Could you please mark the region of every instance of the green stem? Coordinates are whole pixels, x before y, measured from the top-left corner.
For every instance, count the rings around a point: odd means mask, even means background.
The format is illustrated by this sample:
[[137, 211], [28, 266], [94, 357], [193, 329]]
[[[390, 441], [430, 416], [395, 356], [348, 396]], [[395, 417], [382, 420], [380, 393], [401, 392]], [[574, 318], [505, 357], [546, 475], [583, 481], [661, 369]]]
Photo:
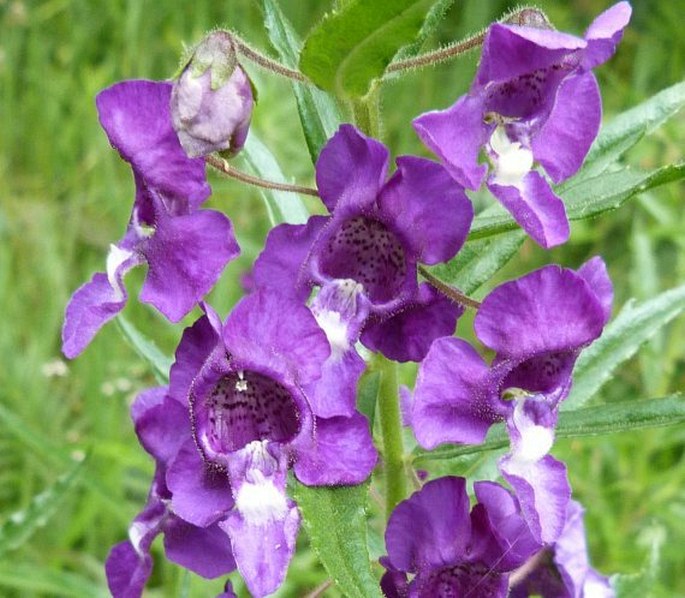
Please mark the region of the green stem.
[[380, 381], [377, 400], [377, 405], [382, 437], [386, 492], [385, 496], [386, 506], [386, 516], [388, 517], [396, 505], [406, 497], [406, 478], [402, 432], [402, 427], [399, 403], [397, 375], [397, 364], [384, 358], [380, 354], [375, 357], [375, 364], [380, 374]]
[[366, 95], [361, 98], [352, 98], [351, 103], [354, 121], [357, 127], [364, 133], [369, 136], [376, 138], [380, 138], [380, 95], [378, 85], [374, 84]]

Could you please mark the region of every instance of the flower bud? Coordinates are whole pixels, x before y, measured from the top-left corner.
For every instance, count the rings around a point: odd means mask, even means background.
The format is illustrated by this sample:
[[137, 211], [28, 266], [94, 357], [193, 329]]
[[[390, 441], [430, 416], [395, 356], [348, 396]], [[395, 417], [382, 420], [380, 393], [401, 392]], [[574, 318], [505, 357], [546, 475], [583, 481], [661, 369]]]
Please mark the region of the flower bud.
[[244, 145], [248, 132], [254, 100], [251, 82], [237, 61], [236, 53], [229, 32], [217, 31], [208, 35], [197, 47], [174, 84], [171, 100], [171, 111], [174, 128], [186, 153], [193, 158], [205, 155], [215, 151], [226, 150], [229, 156], [235, 155]]

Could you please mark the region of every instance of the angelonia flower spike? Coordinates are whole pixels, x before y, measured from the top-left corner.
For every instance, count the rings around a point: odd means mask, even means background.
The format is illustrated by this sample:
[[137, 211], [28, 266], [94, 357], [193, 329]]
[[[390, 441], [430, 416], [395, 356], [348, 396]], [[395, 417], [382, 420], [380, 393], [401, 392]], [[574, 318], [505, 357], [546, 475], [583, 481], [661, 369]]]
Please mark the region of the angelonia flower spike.
[[[99, 330], [124, 309], [128, 299], [123, 276], [136, 265], [147, 268], [139, 297], [180, 328], [172, 367], [161, 367], [157, 352], [139, 339], [131, 339], [141, 353], [154, 363], [159, 386], [139, 392], [130, 409], [137, 440], [155, 463], [146, 501], [113, 547], [104, 567], [113, 598], [141, 598], [159, 555], [206, 580], [222, 577], [218, 598], [304, 594], [288, 575], [308, 541], [330, 579], [306, 594], [317, 597], [334, 582], [342, 594], [387, 598], [608, 598], [615, 595], [611, 582], [590, 565], [578, 485], [574, 498], [568, 473], [575, 465], [553, 456], [555, 436], [569, 429], [562, 408], [572, 412], [584, 362], [615, 337], [611, 314], [615, 295], [608, 267], [600, 256], [587, 258], [587, 248], [561, 254], [565, 266], [548, 264], [503, 282], [491, 279], [514, 255], [499, 239], [518, 225], [543, 249], [565, 243], [571, 235], [565, 205], [554, 189], [581, 169], [598, 132], [603, 111], [594, 68], [611, 59], [632, 16], [628, 2], [619, 2], [596, 18], [581, 38], [554, 29], [539, 9], [523, 8], [491, 25], [483, 33], [435, 52], [439, 59], [481, 45], [481, 57], [473, 84], [449, 109], [430, 111], [413, 119], [416, 149], [437, 158], [394, 154], [379, 137], [373, 103], [379, 87], [406, 67], [429, 64], [431, 54], [392, 53], [383, 63], [388, 66], [358, 98], [346, 86], [345, 66], [327, 89], [321, 69], [307, 68], [314, 33], [302, 47], [301, 73], [291, 52], [300, 45], [277, 11], [264, 9], [286, 66], [253, 49], [232, 31], [212, 31], [189, 53], [173, 81], [126, 80], [108, 87], [96, 96], [97, 111], [107, 139], [131, 168], [136, 189], [130, 219], [122, 239], [111, 245], [105, 268], [71, 296], [63, 324], [63, 353], [71, 358], [83, 352]], [[257, 139], [247, 140], [257, 96], [250, 75], [252, 65], [292, 81], [313, 166], [309, 176], [315, 188], [290, 184]], [[225, 267], [240, 251], [229, 217], [202, 205], [211, 195], [206, 168], [262, 188], [272, 222], [259, 240], [242, 244], [253, 259], [239, 278], [245, 294], [223, 318], [211, 305], [225, 305], [224, 286], [215, 287]], [[512, 215], [497, 207], [481, 216], [466, 193], [485, 187]], [[330, 92], [339, 94], [357, 122], [342, 122]], [[498, 209], [504, 225], [494, 232], [479, 225]], [[324, 18], [324, 24], [366, 4], [352, 1]], [[482, 469], [459, 460], [467, 452], [479, 453]], [[508, 447], [494, 453], [492, 436]]]

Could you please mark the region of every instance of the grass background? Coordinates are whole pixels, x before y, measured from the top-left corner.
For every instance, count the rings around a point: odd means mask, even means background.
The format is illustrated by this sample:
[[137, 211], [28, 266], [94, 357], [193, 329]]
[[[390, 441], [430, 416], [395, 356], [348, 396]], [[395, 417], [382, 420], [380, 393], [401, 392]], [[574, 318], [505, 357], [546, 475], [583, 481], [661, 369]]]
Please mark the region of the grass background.
[[[151, 374], [110, 323], [80, 358], [65, 365], [61, 361], [59, 336], [64, 306], [73, 290], [103, 267], [109, 243], [122, 237], [130, 209], [133, 186], [128, 166], [112, 151], [98, 124], [93, 98], [99, 90], [123, 78], [166, 78], [174, 72], [184, 43], [193, 43], [215, 24], [234, 28], [258, 48], [269, 49], [257, 5], [247, 0], [175, 2], [82, 0], [0, 1], [0, 521], [7, 535], [0, 537], [0, 597], [107, 596], [102, 564], [111, 545], [125, 538], [127, 524], [144, 503], [153, 466], [135, 441], [126, 408], [138, 390], [155, 383]], [[664, 538], [659, 576], [651, 591], [656, 597], [685, 596], [685, 524], [685, 430], [679, 427], [618, 434], [604, 438], [558, 441], [554, 454], [568, 460], [575, 496], [589, 507], [586, 520], [593, 562], [603, 573], [635, 572], [644, 565], [652, 538]], [[616, 307], [631, 297], [646, 298], [685, 280], [683, 187], [673, 185], [642, 196], [615, 212], [590, 222], [574, 223], [570, 244], [546, 253], [529, 242], [497, 279], [514, 277], [550, 261], [576, 267], [591, 255], [603, 254], [616, 286]], [[607, 116], [627, 108], [680, 79], [685, 71], [685, 39], [682, 34], [683, 0], [636, 1], [634, 18], [616, 57], [598, 71]], [[474, 70], [475, 55], [393, 82], [383, 91], [384, 139], [394, 153], [424, 153], [410, 128], [411, 118], [428, 109], [447, 106], [466, 89]], [[643, 349], [602, 392], [601, 401], [660, 396], [685, 387], [684, 322], [681, 317]], [[278, 157], [285, 173], [302, 183], [312, 183], [312, 170], [288, 84], [250, 68], [261, 95], [253, 127]], [[210, 207], [226, 210], [233, 220], [244, 255], [230, 266], [209, 300], [224, 315], [241, 294], [238, 278], [259, 252], [268, 227], [261, 199], [254, 190], [214, 177]], [[511, 6], [502, 0], [457, 1], [431, 43], [448, 42], [484, 26]], [[146, 596], [206, 596], [219, 591], [222, 582], [205, 582], [163, 562], [160, 543], [155, 544], [156, 565]], [[648, 168], [682, 158], [685, 124], [676, 118], [630, 152], [628, 161]], [[327, 578], [300, 534], [300, 548], [279, 596], [302, 596]], [[608, 3], [597, 0], [540, 3], [559, 28], [579, 34]], [[124, 314], [171, 354], [183, 328], [198, 314], [173, 327], [151, 310], [131, 301]], [[327, 1], [289, 0], [280, 4], [303, 36], [328, 7]], [[31, 501], [88, 454], [78, 478], [52, 506], [48, 495], [34, 517]], [[12, 528], [11, 514], [26, 511], [32, 525]], [[135, 297], [144, 273], [134, 271], [127, 280], [130, 294]]]

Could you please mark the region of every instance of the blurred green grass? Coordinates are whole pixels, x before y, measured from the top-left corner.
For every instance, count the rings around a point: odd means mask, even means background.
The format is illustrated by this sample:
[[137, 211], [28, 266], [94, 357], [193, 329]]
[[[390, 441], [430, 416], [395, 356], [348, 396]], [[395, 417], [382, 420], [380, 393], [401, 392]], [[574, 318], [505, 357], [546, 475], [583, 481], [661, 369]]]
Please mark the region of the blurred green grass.
[[[71, 460], [89, 454], [81, 484], [63, 502], [57, 515], [17, 549], [0, 556], [0, 596], [16, 597], [107, 595], [102, 564], [111, 545], [125, 538], [127, 524], [144, 502], [152, 465], [136, 443], [126, 408], [137, 391], [155, 381], [111, 324], [103, 330], [81, 358], [67, 364], [66, 375], [56, 375], [62, 312], [71, 292], [103, 266], [108, 244], [121, 236], [129, 214], [133, 186], [128, 168], [111, 149], [98, 124], [93, 98], [100, 89], [124, 78], [166, 78], [174, 71], [184, 43], [193, 43], [215, 25], [231, 26], [259, 48], [269, 49], [256, 2], [175, 2], [80, 0], [0, 1], [0, 418], [0, 521], [22, 508], [70, 467]], [[554, 454], [568, 460], [575, 495], [588, 506], [587, 525], [594, 564], [605, 573], [637, 571], [646, 559], [645, 537], [656, 527], [666, 533], [662, 570], [653, 596], [684, 595], [685, 430], [668, 428], [587, 440], [559, 441]], [[685, 280], [683, 185], [644, 195], [617, 212], [573, 226], [572, 243], [547, 254], [527, 242], [519, 256], [498, 276], [498, 280], [519, 275], [551, 260], [574, 267], [595, 253], [604, 255], [615, 283], [619, 307], [630, 297], [646, 298]], [[681, 2], [635, 1], [635, 16], [616, 57], [598, 71], [607, 116], [629, 107], [679, 79], [685, 71], [685, 40], [679, 28], [685, 8]], [[423, 110], [447, 106], [466, 89], [474, 69], [475, 55], [392, 82], [383, 92], [385, 139], [394, 153], [423, 153], [410, 127], [410, 120]], [[684, 322], [682, 317], [641, 351], [603, 391], [603, 401], [662, 395], [685, 387]], [[284, 172], [301, 182], [311, 181], [312, 172], [288, 84], [250, 68], [261, 93], [253, 127], [281, 161]], [[257, 192], [214, 177], [211, 205], [230, 213], [244, 253], [230, 265], [210, 300], [224, 315], [241, 294], [238, 278], [258, 253], [267, 230], [265, 211]], [[446, 42], [478, 29], [510, 6], [504, 1], [466, 0], [456, 3], [432, 43]], [[220, 589], [221, 581], [205, 582], [163, 562], [159, 546], [148, 596], [204, 596]], [[627, 160], [637, 165], [651, 166], [682, 158], [685, 122], [676, 119], [633, 150]], [[540, 2], [558, 28], [580, 33], [608, 1]], [[196, 314], [173, 327], [152, 311], [131, 301], [124, 314], [171, 354], [183, 328]], [[327, 578], [310, 551], [304, 550], [296, 557], [280, 596], [301, 596]], [[303, 35], [329, 5], [312, 0], [282, 1], [283, 10]], [[128, 289], [134, 297], [142, 279], [140, 271], [129, 276]]]

